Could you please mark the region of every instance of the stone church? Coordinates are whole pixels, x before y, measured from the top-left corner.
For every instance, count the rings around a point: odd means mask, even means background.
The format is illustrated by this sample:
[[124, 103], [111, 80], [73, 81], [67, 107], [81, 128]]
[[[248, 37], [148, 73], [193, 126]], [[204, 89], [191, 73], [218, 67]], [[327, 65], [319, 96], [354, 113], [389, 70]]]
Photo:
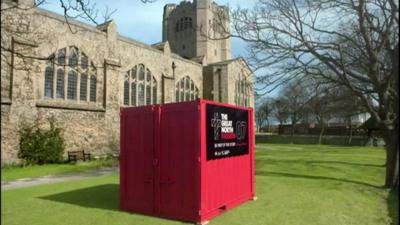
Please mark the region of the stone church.
[[36, 7], [33, 0], [6, 0], [2, 3], [2, 20], [1, 90], [1, 163], [6, 164], [18, 161], [19, 141], [18, 131], [22, 126], [36, 122], [46, 127], [48, 117], [54, 117], [58, 126], [62, 128], [67, 151], [84, 150], [94, 155], [119, 154], [119, 108], [195, 100], [201, 98], [238, 105], [253, 107], [254, 101], [252, 84], [253, 75], [243, 58], [231, 58], [231, 42], [229, 38], [222, 39], [218, 30], [213, 28], [221, 13], [226, 16], [220, 21], [229, 27], [228, 8], [207, 0], [184, 1], [179, 4], [169, 4], [164, 7], [162, 38], [162, 42], [152, 45], [148, 45], [118, 34], [117, 26], [113, 20], [97, 26], [94, 26]]

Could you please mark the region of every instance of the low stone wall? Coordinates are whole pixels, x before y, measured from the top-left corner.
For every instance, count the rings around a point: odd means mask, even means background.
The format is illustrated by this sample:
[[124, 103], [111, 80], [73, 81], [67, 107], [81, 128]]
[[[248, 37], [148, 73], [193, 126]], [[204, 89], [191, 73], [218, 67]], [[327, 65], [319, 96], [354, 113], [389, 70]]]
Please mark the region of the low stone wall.
[[[353, 136], [351, 143], [348, 143], [348, 136], [324, 136], [322, 139], [322, 144], [332, 145], [355, 146], [364, 146], [371, 145], [368, 137], [364, 136]], [[256, 134], [256, 143], [270, 143], [289, 144], [291, 140], [291, 135], [274, 135], [260, 134]], [[318, 144], [319, 136], [315, 135], [293, 135], [293, 144]], [[377, 145], [379, 146], [383, 146], [382, 140], [378, 140]]]

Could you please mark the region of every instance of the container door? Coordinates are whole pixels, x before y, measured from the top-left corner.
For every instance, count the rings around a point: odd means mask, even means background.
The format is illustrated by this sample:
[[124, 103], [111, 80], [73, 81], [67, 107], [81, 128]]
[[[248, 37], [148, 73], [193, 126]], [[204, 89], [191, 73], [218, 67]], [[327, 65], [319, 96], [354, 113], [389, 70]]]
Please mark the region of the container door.
[[167, 105], [161, 108], [160, 127], [160, 172], [159, 181], [160, 197], [159, 204], [161, 214], [176, 218], [185, 219], [193, 219], [196, 215], [198, 207], [196, 204], [198, 201], [198, 195], [199, 191], [197, 189], [199, 180], [198, 171], [198, 158], [197, 158], [199, 146], [199, 131], [198, 127], [199, 121], [197, 102], [184, 103]]
[[154, 107], [142, 107], [135, 109], [127, 109], [127, 113], [125, 114], [123, 127], [124, 133], [124, 146], [122, 146], [124, 155], [123, 166], [124, 176], [127, 177], [121, 185], [125, 185], [124, 189], [126, 198], [125, 205], [127, 209], [145, 213], [150, 213], [154, 212], [154, 167], [153, 163], [154, 159]]

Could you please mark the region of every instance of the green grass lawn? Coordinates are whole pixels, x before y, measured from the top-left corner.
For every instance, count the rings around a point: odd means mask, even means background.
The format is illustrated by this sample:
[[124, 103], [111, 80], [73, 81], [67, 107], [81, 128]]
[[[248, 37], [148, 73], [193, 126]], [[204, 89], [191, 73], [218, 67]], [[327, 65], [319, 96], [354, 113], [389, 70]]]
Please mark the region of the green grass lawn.
[[[256, 188], [258, 200], [248, 202], [212, 220], [211, 225], [337, 225], [372, 225], [397, 224], [391, 221], [397, 221], [398, 216], [397, 212], [398, 198], [396, 193], [392, 193], [381, 187], [384, 180], [384, 169], [385, 153], [383, 149], [308, 145], [282, 145], [266, 144], [257, 146], [256, 159]], [[169, 220], [118, 211], [118, 175], [91, 178], [83, 180], [23, 188], [7, 191], [2, 191], [2, 208], [1, 215], [3, 224], [58, 225], [74, 224], [85, 225], [90, 224], [103, 225], [154, 225], [183, 224], [182, 222]]]
[[87, 170], [94, 169], [102, 167], [115, 165], [115, 159], [102, 159], [98, 160], [93, 160], [89, 162], [79, 162], [75, 164], [55, 164], [37, 165], [20, 167], [14, 166], [5, 167], [1, 168], [1, 181], [9, 181], [24, 178], [31, 178], [50, 175], [56, 175], [87, 171]]

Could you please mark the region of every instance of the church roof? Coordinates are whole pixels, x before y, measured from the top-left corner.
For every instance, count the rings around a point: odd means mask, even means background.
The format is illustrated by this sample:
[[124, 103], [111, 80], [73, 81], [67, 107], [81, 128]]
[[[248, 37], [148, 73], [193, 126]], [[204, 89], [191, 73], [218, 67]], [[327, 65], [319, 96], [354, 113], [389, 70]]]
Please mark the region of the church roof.
[[224, 65], [229, 64], [235, 61], [242, 59], [241, 57], [237, 58], [221, 61], [219, 62], [210, 63], [209, 65]]
[[203, 64], [204, 62], [204, 60], [205, 56], [197, 56], [190, 59], [190, 60], [194, 61], [200, 64]]
[[214, 65], [227, 65], [231, 63], [239, 61], [243, 62], [243, 65], [244, 63], [246, 67], [247, 65], [247, 67], [251, 72], [252, 74], [253, 72], [249, 66], [246, 61], [243, 57], [238, 57], [236, 58], [231, 59], [218, 62], [216, 62], [208, 64], [209, 65], [213, 66]]

